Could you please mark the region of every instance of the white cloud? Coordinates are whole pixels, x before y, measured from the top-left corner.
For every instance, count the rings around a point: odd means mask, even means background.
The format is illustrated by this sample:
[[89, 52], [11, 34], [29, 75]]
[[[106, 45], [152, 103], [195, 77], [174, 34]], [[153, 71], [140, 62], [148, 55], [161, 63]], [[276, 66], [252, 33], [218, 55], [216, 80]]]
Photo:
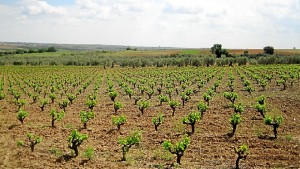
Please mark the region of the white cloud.
[[[209, 47], [214, 43], [223, 43], [223, 47], [234, 48], [260, 48], [266, 45], [270, 45], [275, 44], [275, 47], [288, 48], [295, 46], [300, 46], [300, 0], [262, 0], [258, 1], [238, 0], [229, 0], [225, 1], [215, 0], [206, 1], [202, 0], [94, 0], [77, 0], [72, 4], [60, 6], [51, 5], [45, 0], [18, 0], [19, 6], [7, 4], [0, 4], [0, 34], [1, 40], [12, 41], [26, 41], [66, 43], [89, 43], [112, 44], [159, 46], [200, 47]], [[14, 28], [10, 30], [2, 28]]]

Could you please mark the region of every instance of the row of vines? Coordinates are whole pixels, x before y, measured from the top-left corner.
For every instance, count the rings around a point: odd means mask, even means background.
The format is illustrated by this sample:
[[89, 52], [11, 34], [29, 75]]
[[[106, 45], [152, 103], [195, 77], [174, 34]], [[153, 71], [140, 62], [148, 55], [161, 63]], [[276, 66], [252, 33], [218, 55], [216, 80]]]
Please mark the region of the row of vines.
[[[176, 167], [193, 168], [197, 166], [212, 167], [236, 167], [242, 166], [259, 167], [300, 167], [299, 160], [299, 150], [300, 144], [293, 137], [300, 129], [299, 125], [294, 120], [299, 118], [299, 107], [292, 107], [292, 114], [283, 109], [274, 99], [279, 95], [293, 97], [297, 102], [300, 86], [300, 65], [271, 65], [269, 66], [209, 67], [180, 67], [132, 69], [128, 68], [108, 69], [89, 67], [16, 67], [9, 66], [0, 67], [0, 110], [3, 121], [1, 125], [1, 133], [8, 141], [16, 142], [6, 148], [7, 153], [14, 149], [9, 158], [19, 161], [26, 159], [35, 160], [49, 167], [77, 167], [81, 165], [86, 165], [92, 167], [118, 167], [125, 166], [153, 168]], [[24, 167], [35, 167], [29, 162], [16, 162]], [[286, 159], [282, 153], [291, 153]], [[29, 154], [38, 153], [34, 159]], [[242, 164], [239, 160], [245, 160]], [[278, 159], [278, 161], [268, 161]], [[26, 147], [30, 148], [29, 152]]]

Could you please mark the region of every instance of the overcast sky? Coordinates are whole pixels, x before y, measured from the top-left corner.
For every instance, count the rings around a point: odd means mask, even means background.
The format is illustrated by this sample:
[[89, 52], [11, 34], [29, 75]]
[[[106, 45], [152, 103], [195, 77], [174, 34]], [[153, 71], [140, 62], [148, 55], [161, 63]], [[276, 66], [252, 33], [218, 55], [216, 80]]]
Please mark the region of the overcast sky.
[[23, 42], [61, 43], [92, 44], [128, 45], [145, 46], [184, 47], [201, 48], [210, 47], [216, 43], [220, 43], [226, 48], [262, 48], [265, 46], [270, 45], [276, 48], [300, 48], [300, 0], [187, 0], [0, 0], [0, 41]]

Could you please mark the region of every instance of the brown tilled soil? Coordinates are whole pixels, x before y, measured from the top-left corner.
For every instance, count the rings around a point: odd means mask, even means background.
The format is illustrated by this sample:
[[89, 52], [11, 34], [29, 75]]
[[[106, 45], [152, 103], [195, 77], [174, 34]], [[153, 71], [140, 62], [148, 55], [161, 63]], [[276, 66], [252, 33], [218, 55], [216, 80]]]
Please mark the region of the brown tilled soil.
[[[83, 126], [80, 121], [79, 112], [88, 109], [85, 105], [86, 94], [93, 89], [94, 83], [67, 108], [65, 118], [60, 122], [56, 122], [56, 128], [50, 128], [51, 120], [49, 114], [51, 107], [58, 107], [56, 102], [47, 106], [43, 113], [36, 103], [28, 103], [24, 109], [30, 112], [30, 115], [22, 126], [15, 116], [17, 108], [12, 102], [11, 94], [5, 99], [0, 101], [2, 110], [0, 114], [0, 168], [132, 168], [234, 168], [236, 156], [233, 148], [246, 143], [249, 147], [250, 153], [246, 160], [241, 160], [240, 168], [300, 168], [300, 83], [295, 83], [293, 87], [289, 86], [284, 92], [273, 81], [266, 91], [260, 91], [259, 87], [255, 85], [257, 90], [251, 95], [242, 90], [242, 84], [239, 78], [236, 78], [236, 90], [239, 95], [238, 102], [245, 104], [245, 111], [242, 115], [242, 122], [238, 125], [236, 134], [230, 138], [226, 135], [232, 130], [229, 120], [233, 110], [228, 107], [229, 103], [223, 96], [223, 92], [228, 90], [227, 85], [219, 87], [203, 118], [196, 125], [196, 131], [191, 137], [191, 143], [183, 156], [181, 165], [172, 165], [176, 157], [163, 150], [161, 143], [165, 140], [170, 140], [174, 142], [181, 139], [185, 134], [190, 132], [190, 126], [182, 125], [181, 118], [190, 112], [197, 109], [197, 104], [202, 98], [203, 93], [216, 81], [216, 77], [196, 94], [192, 95], [192, 99], [184, 107], [180, 106], [176, 111], [175, 116], [171, 117], [171, 109], [165, 102], [161, 107], [155, 94], [151, 100], [151, 107], [145, 111], [144, 115], [141, 115], [133, 100], [126, 95], [118, 94], [117, 100], [125, 105], [118, 112], [127, 116], [127, 123], [118, 132], [110, 119], [114, 115], [113, 104], [106, 92], [107, 88], [105, 77], [102, 83], [97, 105], [94, 109], [96, 117], [88, 123], [88, 129], [82, 129]], [[264, 124], [260, 115], [254, 108], [256, 98], [263, 94], [267, 96], [268, 114], [282, 112], [285, 121], [279, 128], [279, 134], [277, 140], [273, 139], [273, 132], [271, 127]], [[121, 157], [121, 146], [117, 144], [118, 138], [126, 136], [136, 129], [142, 130], [142, 142], [138, 145], [131, 148], [128, 154], [128, 160], [124, 162], [120, 161]], [[80, 155], [73, 159], [67, 143], [67, 138], [73, 127], [90, 136], [79, 149]], [[43, 137], [43, 141], [36, 145], [35, 151], [31, 152], [29, 147], [17, 147], [17, 140], [26, 140], [26, 135], [30, 132]], [[165, 120], [156, 133], [151, 120], [160, 112], [165, 113]], [[95, 156], [90, 162], [82, 155], [86, 147], [93, 147], [95, 151]], [[227, 70], [221, 83], [227, 84]], [[174, 96], [178, 101], [180, 96]], [[117, 88], [120, 94], [122, 90]]]

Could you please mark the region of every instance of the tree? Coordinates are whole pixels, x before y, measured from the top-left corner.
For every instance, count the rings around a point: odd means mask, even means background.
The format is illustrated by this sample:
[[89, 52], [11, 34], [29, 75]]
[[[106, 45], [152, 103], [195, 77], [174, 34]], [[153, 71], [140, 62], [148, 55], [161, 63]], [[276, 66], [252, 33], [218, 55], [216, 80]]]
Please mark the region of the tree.
[[51, 124], [52, 128], [55, 128], [55, 124], [54, 124], [56, 120], [59, 121], [61, 121], [65, 114], [64, 111], [59, 111], [61, 112], [54, 110], [56, 109], [51, 109], [50, 113], [51, 119], [52, 117]]
[[133, 145], [138, 144], [141, 140], [141, 132], [139, 131], [135, 131], [137, 132], [133, 132], [131, 135], [124, 138], [119, 138], [118, 140], [118, 144], [122, 145], [122, 161], [126, 161], [126, 155], [129, 150]]
[[265, 124], [268, 125], [273, 126], [274, 137], [276, 140], [277, 136], [277, 128], [281, 125], [283, 121], [283, 117], [281, 115], [279, 116], [272, 116], [274, 117], [270, 116], [266, 116], [264, 119]]
[[155, 131], [157, 131], [158, 127], [158, 126], [162, 124], [164, 119], [164, 115], [161, 113], [159, 113], [157, 117], [152, 118], [152, 123], [153, 123], [155, 127]]
[[211, 52], [216, 55], [217, 58], [219, 58], [223, 55], [222, 54], [226, 55], [227, 58], [229, 55], [228, 51], [226, 49], [222, 49], [222, 45], [220, 44], [214, 44], [213, 48], [212, 46], [211, 48]]
[[274, 53], [274, 48], [271, 46], [267, 46], [263, 48], [265, 54], [273, 55]]
[[29, 133], [28, 132], [27, 137], [29, 141], [29, 145], [31, 149], [32, 153], [34, 151], [35, 145], [41, 142], [42, 140], [43, 139], [39, 136], [36, 136], [31, 133]]
[[195, 125], [198, 120], [200, 120], [201, 115], [200, 114], [199, 112], [192, 112], [190, 113], [182, 119], [183, 124], [186, 124], [191, 125], [192, 129], [192, 133], [191, 131], [192, 135], [195, 131]]
[[121, 116], [112, 116], [112, 123], [117, 126], [117, 129], [120, 130], [121, 125], [124, 125], [126, 121], [126, 117], [123, 115], [119, 115]]
[[82, 111], [80, 113], [81, 122], [84, 124], [84, 129], [88, 128], [87, 127], [87, 123], [89, 120], [94, 118], [95, 116], [93, 112], [91, 111], [88, 112]]
[[78, 154], [78, 148], [82, 143], [82, 142], [88, 138], [88, 135], [79, 133], [77, 130], [72, 130], [72, 131], [68, 138], [69, 145], [67, 146], [71, 149], [74, 150], [75, 154], [75, 157], [78, 156], [79, 152]]
[[240, 114], [238, 114], [234, 113], [231, 117], [229, 121], [233, 128], [232, 133], [231, 132], [232, 136], [235, 134], [235, 133], [237, 125], [241, 122], [241, 118]]
[[28, 115], [29, 117], [29, 113], [20, 109], [18, 112], [17, 116], [18, 120], [21, 122], [22, 125], [24, 122], [24, 120]]
[[173, 144], [169, 141], [164, 141], [162, 144], [162, 145], [164, 148], [164, 149], [169, 151], [170, 153], [175, 154], [176, 154], [177, 158], [177, 163], [180, 164], [181, 158], [184, 154], [185, 151], [190, 143], [190, 139], [186, 134], [182, 141], [180, 141], [175, 144]]
[[239, 146], [238, 148], [234, 148], [235, 152], [238, 156], [237, 160], [236, 161], [236, 165], [235, 169], [239, 169], [239, 161], [242, 159], [246, 159], [247, 155], [250, 153], [249, 150], [248, 146], [243, 144], [244, 145]]

